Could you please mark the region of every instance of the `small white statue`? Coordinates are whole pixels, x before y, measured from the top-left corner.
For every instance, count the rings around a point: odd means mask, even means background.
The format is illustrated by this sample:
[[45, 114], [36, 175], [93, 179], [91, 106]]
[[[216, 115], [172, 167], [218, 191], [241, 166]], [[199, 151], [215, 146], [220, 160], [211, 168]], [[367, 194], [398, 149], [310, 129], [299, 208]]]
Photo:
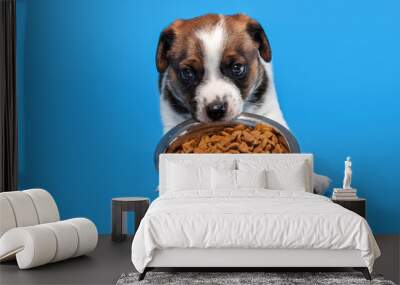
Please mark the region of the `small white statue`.
[[347, 157], [345, 163], [344, 177], [343, 182], [343, 189], [352, 189], [351, 185], [352, 175], [352, 166], [351, 157]]

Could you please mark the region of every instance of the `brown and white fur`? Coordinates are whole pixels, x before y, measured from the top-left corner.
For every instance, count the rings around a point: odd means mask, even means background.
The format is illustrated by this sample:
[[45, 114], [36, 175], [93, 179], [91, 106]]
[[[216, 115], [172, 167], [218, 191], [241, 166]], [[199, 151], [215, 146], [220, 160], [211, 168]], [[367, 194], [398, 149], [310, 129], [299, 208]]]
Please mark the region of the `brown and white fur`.
[[[177, 20], [168, 27], [161, 33], [158, 45], [156, 59], [157, 68], [160, 74], [159, 85], [161, 94], [160, 99], [160, 108], [163, 125], [164, 133], [183, 121], [193, 117], [201, 122], [223, 121], [229, 121], [243, 112], [255, 113], [274, 120], [288, 128], [279, 105], [275, 89], [271, 59], [271, 49], [266, 35], [260, 24], [246, 15], [240, 14], [227, 16], [212, 14], [186, 20]], [[314, 174], [314, 187], [317, 193], [323, 192], [329, 185], [329, 178]]]

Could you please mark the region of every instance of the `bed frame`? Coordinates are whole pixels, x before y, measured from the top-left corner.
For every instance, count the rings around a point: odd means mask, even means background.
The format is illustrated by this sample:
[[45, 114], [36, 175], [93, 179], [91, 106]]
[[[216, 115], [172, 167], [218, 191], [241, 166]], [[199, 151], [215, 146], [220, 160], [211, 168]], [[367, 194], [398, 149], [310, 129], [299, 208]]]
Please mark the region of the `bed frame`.
[[299, 269], [312, 271], [325, 269], [348, 268], [353, 268], [354, 270], [361, 271], [367, 280], [372, 279], [359, 250], [340, 250], [318, 249], [235, 249], [231, 248], [223, 249], [205, 249], [183, 248], [172, 248], [170, 249], [156, 250], [152, 260], [145, 269], [139, 276], [139, 280], [143, 280], [147, 272], [156, 269], [165, 269], [180, 268], [185, 270], [198, 271], [217, 271], [221, 269], [224, 271], [271, 271], [271, 269], [278, 269], [288, 271], [295, 269]]
[[[284, 268], [288, 271], [301, 268], [311, 271], [318, 269], [323, 269], [352, 268], [356, 270], [361, 271], [366, 279], [371, 280], [371, 276], [359, 250], [304, 249], [260, 249], [238, 248], [199, 249], [193, 248], [170, 248], [168, 249], [156, 250], [152, 259], [143, 272], [139, 276], [139, 280], [143, 280], [148, 271], [161, 268], [190, 270], [215, 271], [222, 268], [232, 271], [252, 271], [256, 270], [261, 271]], [[221, 159], [221, 155], [209, 154], [196, 155], [190, 154], [161, 154], [159, 163], [160, 177], [160, 186], [165, 184], [167, 177], [167, 173], [166, 169], [167, 161], [172, 161], [186, 159], [193, 160], [200, 164], [210, 164]], [[310, 170], [308, 174], [308, 186], [306, 191], [312, 192], [313, 154], [271, 154], [267, 155], [247, 154], [223, 154], [224, 159], [246, 158], [271, 159], [293, 159], [307, 162]]]

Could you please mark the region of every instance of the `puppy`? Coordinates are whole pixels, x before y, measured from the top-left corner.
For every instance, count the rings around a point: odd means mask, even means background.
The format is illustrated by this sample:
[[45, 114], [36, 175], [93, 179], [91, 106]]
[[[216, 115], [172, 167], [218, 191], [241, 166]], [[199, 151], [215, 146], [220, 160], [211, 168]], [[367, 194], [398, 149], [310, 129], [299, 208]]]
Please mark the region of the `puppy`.
[[[164, 129], [164, 133], [183, 121], [193, 117], [202, 122], [229, 121], [244, 112], [259, 114], [275, 121], [288, 128], [279, 105], [275, 89], [271, 59], [271, 48], [264, 30], [258, 22], [245, 15], [241, 14], [227, 16], [212, 14], [186, 20], [177, 20], [164, 30], [160, 36], [156, 56], [156, 63], [159, 74], [160, 102], [160, 109]], [[329, 178], [314, 174], [315, 191], [322, 194], [329, 185]]]

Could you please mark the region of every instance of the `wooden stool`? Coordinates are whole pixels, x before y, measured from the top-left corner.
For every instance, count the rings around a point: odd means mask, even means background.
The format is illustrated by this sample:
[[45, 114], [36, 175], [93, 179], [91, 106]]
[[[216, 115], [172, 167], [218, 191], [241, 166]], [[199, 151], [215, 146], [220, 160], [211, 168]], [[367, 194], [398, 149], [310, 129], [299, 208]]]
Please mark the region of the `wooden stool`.
[[146, 212], [150, 204], [150, 199], [143, 197], [122, 197], [118, 198], [112, 198], [112, 241], [122, 241], [126, 239], [127, 233], [127, 212], [135, 211], [135, 228], [134, 233], [136, 233], [140, 223]]

